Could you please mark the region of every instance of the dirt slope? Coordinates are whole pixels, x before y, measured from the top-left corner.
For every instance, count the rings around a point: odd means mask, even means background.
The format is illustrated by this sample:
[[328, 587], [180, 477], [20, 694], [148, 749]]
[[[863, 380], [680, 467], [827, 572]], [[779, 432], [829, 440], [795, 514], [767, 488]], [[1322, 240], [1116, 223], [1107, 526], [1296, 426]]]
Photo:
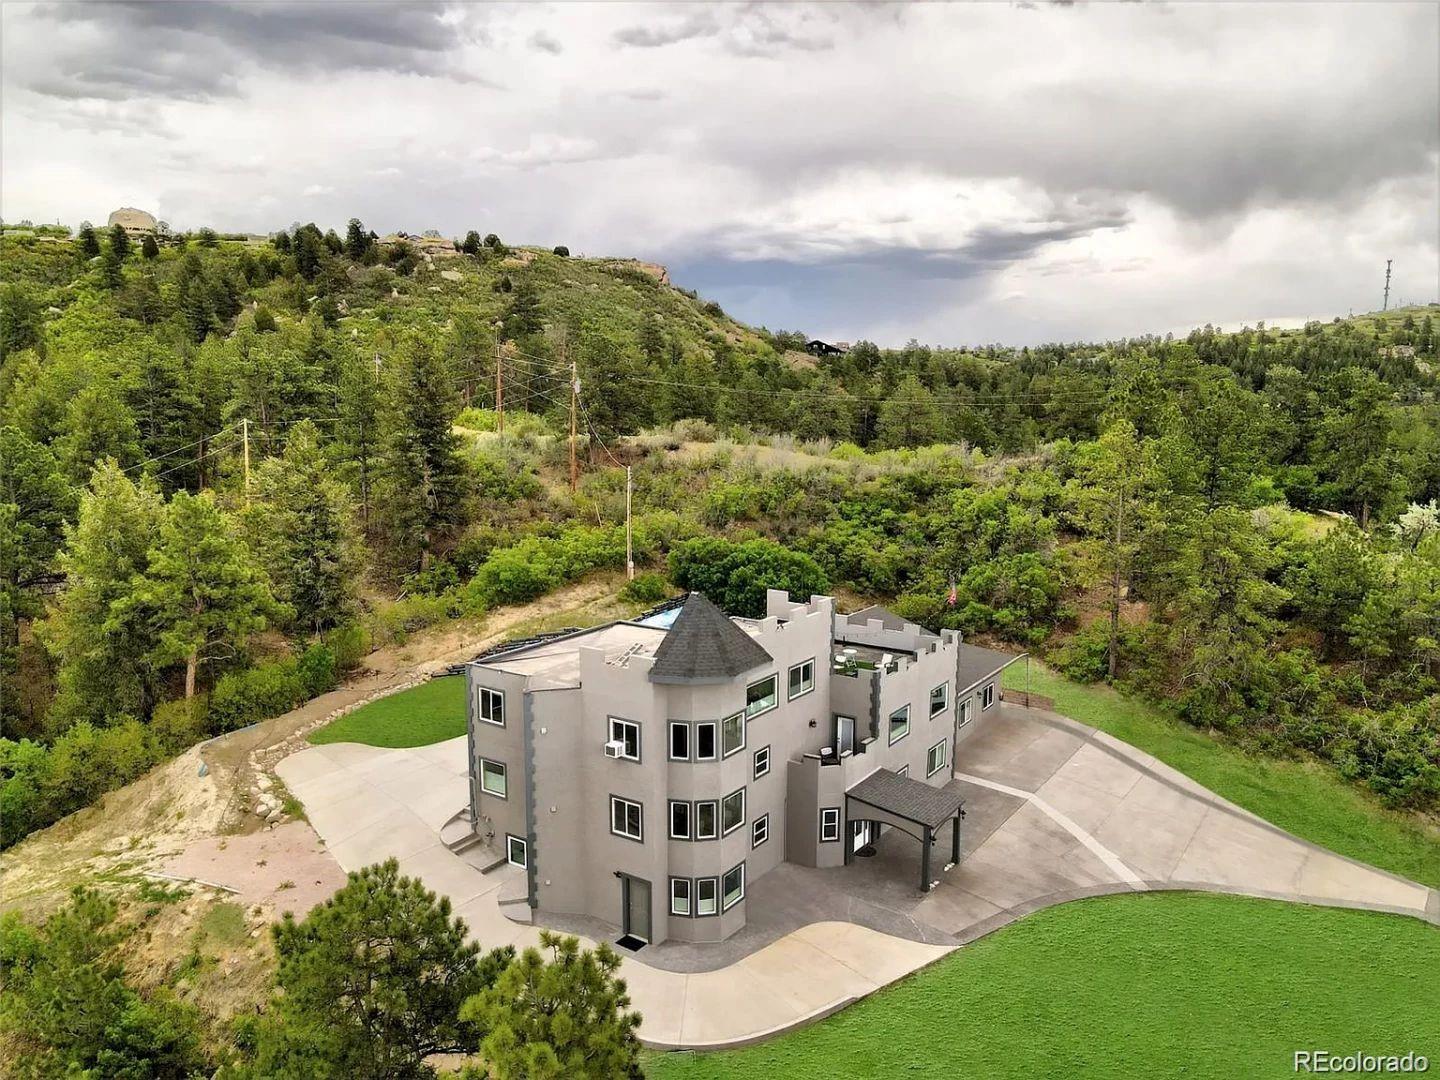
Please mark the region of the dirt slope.
[[524, 606], [500, 609], [479, 621], [450, 623], [416, 635], [404, 645], [377, 651], [367, 658], [365, 670], [341, 687], [279, 717], [194, 747], [92, 805], [37, 833], [0, 856], [0, 909], [19, 909], [32, 914], [47, 911], [62, 902], [74, 884], [134, 879], [208, 838], [256, 831], [264, 825], [250, 810], [250, 793], [257, 774], [302, 746], [308, 733], [340, 711], [407, 686], [500, 640], [560, 625], [593, 623], [630, 613], [628, 607], [616, 599], [620, 577], [609, 574], [592, 577]]

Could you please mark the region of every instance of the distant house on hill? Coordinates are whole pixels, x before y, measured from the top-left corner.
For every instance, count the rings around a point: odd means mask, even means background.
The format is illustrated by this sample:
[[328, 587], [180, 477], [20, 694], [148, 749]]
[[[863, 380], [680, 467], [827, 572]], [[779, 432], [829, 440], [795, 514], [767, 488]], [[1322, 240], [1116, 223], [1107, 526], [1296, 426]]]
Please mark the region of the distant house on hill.
[[119, 224], [129, 236], [137, 238], [156, 233], [158, 229], [157, 219], [148, 212], [130, 207], [122, 207], [112, 212], [107, 219], [107, 228]]
[[830, 343], [817, 339], [806, 342], [805, 351], [813, 356], [838, 356], [843, 355], [849, 351], [848, 343]]

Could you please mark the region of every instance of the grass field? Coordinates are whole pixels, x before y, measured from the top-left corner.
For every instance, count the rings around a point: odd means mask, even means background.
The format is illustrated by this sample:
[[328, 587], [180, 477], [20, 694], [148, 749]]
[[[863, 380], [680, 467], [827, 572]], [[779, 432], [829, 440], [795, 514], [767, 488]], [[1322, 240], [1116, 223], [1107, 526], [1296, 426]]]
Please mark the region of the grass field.
[[1293, 1076], [1293, 1050], [1315, 1048], [1400, 1054], [1410, 1049], [1440, 1062], [1440, 1012], [1436, 1007], [1440, 931], [1415, 919], [1227, 896], [1178, 893], [1129, 895], [1082, 901], [1039, 912], [816, 1025], [745, 1050], [708, 1054], [652, 1054], [645, 1061], [650, 1080], [780, 1077], [797, 1080], [903, 1076], [912, 1080], [1010, 1077]]
[[[1030, 687], [1034, 692], [1054, 698], [1057, 712], [1104, 731], [1147, 752], [1229, 800], [1291, 832], [1332, 850], [1440, 889], [1440, 832], [1426, 829], [1413, 818], [1387, 810], [1329, 768], [1315, 762], [1290, 761], [1249, 754], [1175, 720], [1147, 703], [1117, 693], [1109, 687], [1077, 684], [1031, 660]], [[1023, 661], [1005, 670], [1005, 686], [1024, 689], [1026, 669]]]
[[309, 735], [310, 743], [352, 742], [391, 748], [423, 746], [464, 735], [466, 730], [465, 681], [462, 676], [443, 676], [372, 702], [340, 717]]

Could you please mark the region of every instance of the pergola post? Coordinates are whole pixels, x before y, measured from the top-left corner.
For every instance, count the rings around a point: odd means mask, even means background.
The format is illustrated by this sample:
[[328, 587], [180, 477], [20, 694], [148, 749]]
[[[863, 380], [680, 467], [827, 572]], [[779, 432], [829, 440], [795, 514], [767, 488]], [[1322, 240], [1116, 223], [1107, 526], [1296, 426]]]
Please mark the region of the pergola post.
[[926, 824], [923, 828], [921, 869], [921, 892], [930, 892], [931, 884], [931, 847], [933, 839], [933, 829]]
[[960, 815], [958, 812], [952, 820], [952, 854], [951, 861], [952, 865], [958, 865], [960, 860], [961, 842], [961, 828]]

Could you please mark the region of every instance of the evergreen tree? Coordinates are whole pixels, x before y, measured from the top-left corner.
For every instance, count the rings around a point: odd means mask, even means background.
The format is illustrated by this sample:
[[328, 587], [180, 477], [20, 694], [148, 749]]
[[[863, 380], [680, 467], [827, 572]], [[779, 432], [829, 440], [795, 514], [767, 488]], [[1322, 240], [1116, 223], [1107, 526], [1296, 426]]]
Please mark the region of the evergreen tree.
[[337, 426], [336, 437], [344, 459], [353, 470], [353, 483], [359, 498], [362, 531], [369, 536], [376, 464], [381, 442], [379, 425], [380, 407], [380, 383], [378, 365], [367, 358], [354, 354], [347, 354], [340, 364], [338, 411], [340, 419]]
[[318, 273], [327, 250], [325, 239], [314, 224], [308, 224], [297, 229], [293, 235], [292, 247], [297, 269], [304, 279], [313, 280]]
[[212, 249], [219, 247], [219, 238], [217, 233], [212, 229], [208, 227], [202, 227], [199, 231], [197, 237], [199, 246]]
[[894, 394], [880, 405], [876, 433], [876, 444], [882, 448], [914, 447], [928, 445], [944, 440], [943, 418], [933, 395], [914, 375], [908, 375], [897, 384]]
[[146, 233], [142, 239], [141, 250], [143, 258], [147, 260], [153, 260], [159, 257], [159, 246], [155, 236], [151, 233]]
[[619, 977], [620, 958], [607, 943], [582, 951], [577, 938], [541, 930], [541, 948], [549, 952], [548, 958], [532, 946], [502, 972], [492, 986], [470, 998], [459, 1013], [487, 1033], [480, 1047], [486, 1070], [466, 1069], [465, 1080], [608, 1080], [640, 1076], [638, 1028], [642, 1017], [632, 1009], [625, 981]]
[[290, 254], [292, 247], [292, 242], [290, 234], [286, 231], [281, 230], [272, 237], [272, 243], [275, 249], [282, 254]]
[[478, 256], [481, 251], [482, 245], [480, 236], [476, 230], [470, 230], [467, 233], [461, 245], [461, 251], [465, 254], [473, 256]]
[[111, 291], [116, 291], [124, 284], [124, 280], [122, 256], [118, 254], [112, 244], [102, 253], [100, 267], [100, 280], [103, 287]]
[[80, 253], [86, 259], [92, 259], [100, 254], [101, 246], [95, 228], [88, 221], [81, 224], [77, 236], [77, 242]]
[[116, 224], [109, 229], [109, 248], [118, 258], [122, 260], [128, 257], [132, 249], [130, 238], [123, 226]]
[[247, 1074], [277, 1080], [393, 1080], [405, 1080], [434, 1075], [424, 1059], [436, 1054], [475, 1052], [482, 1030], [459, 1014], [465, 1001], [489, 987], [514, 956], [512, 948], [497, 949], [481, 957], [479, 947], [467, 942], [466, 924], [453, 916], [449, 900], [425, 889], [420, 881], [400, 876], [395, 859], [350, 874], [347, 884], [300, 922], [288, 913], [274, 928], [278, 993], [257, 1029], [257, 1047]]
[[503, 317], [503, 335], [507, 340], [521, 341], [539, 334], [543, 327], [538, 294], [530, 277], [527, 273], [520, 278], [511, 295], [508, 307]]
[[138, 428], [133, 413], [122, 399], [96, 383], [80, 391], [68, 404], [56, 447], [66, 474], [76, 486], [85, 485], [98, 461], [110, 457], [123, 467], [141, 460]]
[[294, 625], [316, 635], [344, 622], [354, 615], [363, 568], [363, 556], [353, 505], [344, 484], [334, 478], [320, 450], [315, 426], [307, 421], [292, 426], [282, 457], [265, 460], [255, 472], [255, 500], [244, 513], [245, 532], [278, 600], [294, 612]]
[[454, 414], [454, 389], [442, 357], [417, 333], [402, 337], [395, 360], [385, 441], [385, 480], [381, 510], [393, 564], [402, 574], [425, 569], [443, 538], [465, 519], [466, 474], [451, 427]]
[[1367, 529], [1373, 509], [1391, 507], [1403, 499], [1403, 482], [1394, 446], [1393, 421], [1389, 405], [1392, 394], [1373, 372], [1350, 366], [1334, 376], [1327, 384], [1325, 414], [1316, 434], [1316, 453], [1353, 508], [1361, 527]]
[[250, 635], [266, 627], [268, 618], [283, 617], [287, 612], [275, 602], [247, 547], [236, 537], [233, 525], [207, 491], [195, 496], [178, 491], [169, 503], [143, 577], [134, 580], [132, 593], [116, 604], [118, 616], [138, 619], [155, 634], [155, 644], [146, 658], [157, 669], [184, 663], [184, 697], [194, 697], [202, 666], [236, 656]]
[[344, 251], [347, 256], [357, 262], [363, 260], [370, 247], [370, 235], [365, 229], [359, 218], [351, 218], [348, 224], [346, 237], [344, 243]]
[[39, 304], [34, 294], [18, 283], [8, 283], [0, 291], [0, 361], [13, 352], [33, 347], [40, 343], [43, 324]]
[[211, 1073], [215, 1064], [206, 1060], [199, 1037], [200, 1027], [195, 1009], [162, 990], [143, 995], [128, 983], [119, 947], [131, 931], [117, 922], [117, 902], [93, 890], [76, 888], [68, 906], [49, 916], [39, 928], [27, 925], [12, 911], [0, 923], [0, 983], [7, 991], [0, 998], [0, 1028], [12, 1039], [10, 1049], [26, 1075], [176, 1080]]
[[67, 529], [60, 564], [66, 582], [47, 619], [36, 630], [58, 663], [58, 697], [51, 711], [51, 726], [57, 729], [78, 720], [102, 721], [118, 714], [146, 715], [156, 696], [146, 655], [155, 644], [150, 630], [133, 619], [117, 618], [117, 607], [131, 595], [136, 580], [143, 577], [165, 507], [153, 485], [133, 483], [114, 462], [97, 467], [81, 500], [75, 524]]

